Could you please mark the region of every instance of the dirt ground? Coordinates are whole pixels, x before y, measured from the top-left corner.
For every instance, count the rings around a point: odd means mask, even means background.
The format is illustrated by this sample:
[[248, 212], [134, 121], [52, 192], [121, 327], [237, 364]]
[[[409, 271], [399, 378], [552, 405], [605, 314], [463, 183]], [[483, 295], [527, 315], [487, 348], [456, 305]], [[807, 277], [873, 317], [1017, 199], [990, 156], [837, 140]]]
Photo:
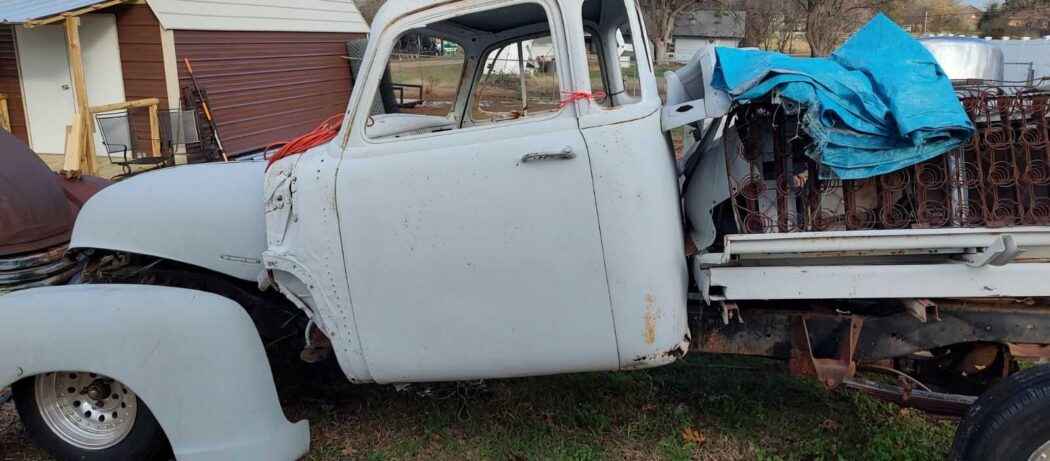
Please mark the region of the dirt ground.
[[16, 461], [47, 460], [52, 459], [44, 452], [34, 447], [24, 432], [13, 405], [11, 402], [0, 405], [0, 461]]

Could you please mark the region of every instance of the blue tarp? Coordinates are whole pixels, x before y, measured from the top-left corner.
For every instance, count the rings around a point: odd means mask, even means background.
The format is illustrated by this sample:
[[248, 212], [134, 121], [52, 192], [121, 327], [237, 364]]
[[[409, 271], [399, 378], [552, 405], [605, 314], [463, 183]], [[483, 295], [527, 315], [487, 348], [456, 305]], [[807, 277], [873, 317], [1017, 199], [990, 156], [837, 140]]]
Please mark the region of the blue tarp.
[[846, 179], [860, 179], [890, 172], [918, 163], [953, 149], [969, 139], [975, 130], [955, 93], [951, 83], [932, 55], [918, 42], [880, 13], [830, 56], [821, 58], [797, 58], [778, 53], [730, 48], [716, 48], [718, 63], [712, 85], [731, 94], [736, 102], [745, 103], [770, 96], [793, 111], [801, 111], [803, 127], [815, 142], [807, 153], [822, 164], [822, 176]]

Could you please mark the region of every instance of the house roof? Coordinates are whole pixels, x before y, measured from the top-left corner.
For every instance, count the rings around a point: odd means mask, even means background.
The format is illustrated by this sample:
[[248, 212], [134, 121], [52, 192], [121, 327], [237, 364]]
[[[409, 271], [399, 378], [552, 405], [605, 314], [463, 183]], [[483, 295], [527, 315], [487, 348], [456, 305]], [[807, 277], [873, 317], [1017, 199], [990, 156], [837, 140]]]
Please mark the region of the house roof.
[[233, 2], [226, 0], [146, 0], [165, 29], [180, 30], [275, 31], [368, 33], [368, 25], [351, 0], [244, 0]]
[[[163, 27], [174, 30], [282, 31], [365, 33], [369, 27], [351, 0], [245, 0], [234, 2], [223, 0], [146, 0]], [[95, 5], [109, 6], [109, 0], [2, 0], [0, 4], [0, 23], [16, 24], [53, 16]]]
[[742, 11], [720, 10], [694, 10], [680, 15], [675, 19], [673, 36], [686, 37], [731, 38], [744, 38], [746, 13]]
[[0, 23], [17, 24], [37, 19], [48, 17], [86, 7], [94, 4], [103, 3], [103, 0], [7, 0], [0, 3]]

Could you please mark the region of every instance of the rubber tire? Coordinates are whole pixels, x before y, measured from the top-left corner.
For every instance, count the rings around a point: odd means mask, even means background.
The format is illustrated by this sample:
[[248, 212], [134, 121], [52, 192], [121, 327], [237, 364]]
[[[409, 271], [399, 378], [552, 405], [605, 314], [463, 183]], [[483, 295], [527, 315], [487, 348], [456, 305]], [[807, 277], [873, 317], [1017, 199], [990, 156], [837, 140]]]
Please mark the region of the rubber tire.
[[25, 428], [36, 445], [44, 449], [60, 461], [94, 461], [167, 459], [171, 452], [170, 445], [162, 429], [154, 416], [145, 403], [140, 401], [134, 427], [124, 440], [115, 446], [102, 450], [85, 450], [69, 444], [57, 436], [44, 422], [37, 406], [34, 383], [35, 379], [31, 377], [19, 381], [12, 386], [16, 409]]
[[1032, 453], [1050, 439], [1050, 382], [1050, 366], [1038, 366], [1015, 373], [1004, 379], [980, 396], [970, 409], [957, 430], [949, 459], [959, 461], [995, 460], [1014, 461], [1027, 461]]

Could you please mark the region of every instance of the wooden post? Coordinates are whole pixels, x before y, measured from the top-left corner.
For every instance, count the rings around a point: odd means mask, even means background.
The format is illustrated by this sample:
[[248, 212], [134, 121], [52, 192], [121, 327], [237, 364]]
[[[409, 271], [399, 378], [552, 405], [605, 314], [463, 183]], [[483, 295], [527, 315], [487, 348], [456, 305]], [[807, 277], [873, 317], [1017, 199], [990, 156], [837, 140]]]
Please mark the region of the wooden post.
[[149, 120], [151, 144], [151, 155], [157, 158], [161, 154], [160, 150], [161, 146], [159, 134], [158, 105], [154, 104], [149, 106]]
[[[79, 165], [82, 172], [89, 174], [95, 174], [97, 170], [96, 165], [92, 118], [87, 93], [82, 51], [79, 30], [80, 18], [73, 16], [66, 16], [65, 23], [68, 57], [71, 74], [71, 82], [75, 99], [75, 110], [74, 123], [81, 125], [79, 129], [75, 128], [70, 132], [72, 136], [79, 135], [81, 138], [79, 143], [71, 142], [71, 146], [78, 146], [75, 152], [67, 152], [67, 155], [74, 154], [78, 155], [80, 159]], [[67, 159], [66, 164], [75, 164]], [[76, 174], [75, 170], [70, 173]]]
[[0, 94], [0, 128], [1, 128], [9, 132], [11, 132], [10, 116], [9, 113], [6, 95]]
[[84, 166], [82, 163], [83, 142], [85, 138], [82, 131], [84, 126], [81, 120], [82, 116], [78, 113], [74, 113], [72, 124], [66, 127], [65, 152], [64, 161], [62, 171], [66, 176], [73, 178], [79, 176]]

